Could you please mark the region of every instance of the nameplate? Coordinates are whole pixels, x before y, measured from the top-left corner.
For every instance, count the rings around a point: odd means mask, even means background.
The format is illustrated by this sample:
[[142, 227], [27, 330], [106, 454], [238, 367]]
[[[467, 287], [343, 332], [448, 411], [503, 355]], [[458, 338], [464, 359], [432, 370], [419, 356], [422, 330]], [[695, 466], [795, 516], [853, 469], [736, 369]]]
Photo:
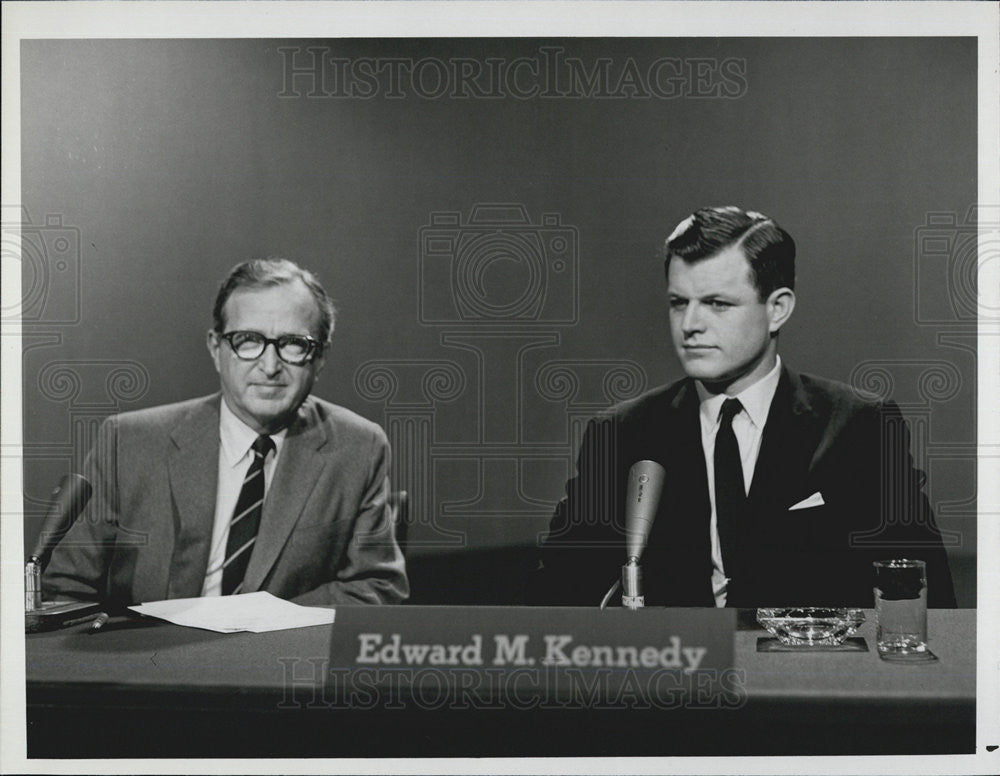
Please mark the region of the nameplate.
[[620, 708], [736, 707], [744, 701], [742, 676], [732, 668], [736, 610], [714, 609], [645, 609], [641, 610], [533, 607], [351, 607], [338, 607], [326, 686], [350, 705], [391, 707], [409, 703], [432, 708], [446, 705], [532, 708], [547, 704], [561, 707]]

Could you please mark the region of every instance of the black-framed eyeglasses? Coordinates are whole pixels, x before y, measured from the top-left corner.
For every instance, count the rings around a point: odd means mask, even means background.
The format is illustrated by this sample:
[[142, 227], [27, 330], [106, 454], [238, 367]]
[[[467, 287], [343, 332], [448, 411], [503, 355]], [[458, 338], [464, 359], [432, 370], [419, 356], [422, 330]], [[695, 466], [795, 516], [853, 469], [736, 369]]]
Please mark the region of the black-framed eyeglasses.
[[269, 338], [261, 333], [253, 331], [232, 331], [216, 335], [227, 341], [237, 358], [248, 361], [254, 360], [261, 357], [268, 346], [273, 344], [279, 358], [286, 363], [298, 366], [306, 364], [315, 358], [322, 349], [318, 341], [309, 336], [288, 334], [275, 338]]

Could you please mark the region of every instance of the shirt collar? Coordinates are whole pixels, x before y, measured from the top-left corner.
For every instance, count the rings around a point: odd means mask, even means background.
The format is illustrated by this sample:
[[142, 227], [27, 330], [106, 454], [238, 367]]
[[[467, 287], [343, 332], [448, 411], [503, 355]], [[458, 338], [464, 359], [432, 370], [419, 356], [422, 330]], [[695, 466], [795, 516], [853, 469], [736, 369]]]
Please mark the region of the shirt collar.
[[700, 401], [700, 413], [703, 420], [711, 427], [718, 423], [722, 404], [728, 398], [738, 398], [752, 423], [757, 429], [763, 429], [780, 377], [782, 363], [780, 357], [776, 355], [776, 364], [769, 373], [734, 397], [723, 394], [711, 395], [698, 380], [694, 381]]
[[[236, 466], [247, 454], [259, 434], [242, 421], [229, 409], [224, 397], [220, 402], [220, 447], [223, 461], [231, 467]], [[275, 458], [280, 452], [287, 429], [269, 435], [275, 444]]]

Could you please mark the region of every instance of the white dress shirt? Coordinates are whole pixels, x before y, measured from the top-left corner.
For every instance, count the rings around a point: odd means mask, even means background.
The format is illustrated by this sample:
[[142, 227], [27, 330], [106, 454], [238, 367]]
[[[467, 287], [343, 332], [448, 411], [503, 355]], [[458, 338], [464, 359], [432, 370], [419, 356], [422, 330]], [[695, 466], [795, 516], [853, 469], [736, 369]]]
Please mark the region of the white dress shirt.
[[[219, 427], [220, 441], [216, 505], [208, 565], [201, 596], [221, 596], [223, 573], [230, 522], [238, 500], [245, 476], [253, 459], [252, 445], [259, 435], [234, 415], [223, 398], [221, 402]], [[286, 433], [285, 429], [270, 436], [275, 445], [275, 451], [265, 459], [264, 470], [265, 495], [270, 484], [277, 460], [280, 454]]]
[[714, 468], [714, 453], [715, 441], [720, 425], [720, 416], [722, 405], [727, 398], [738, 398], [742, 405], [742, 410], [733, 417], [732, 426], [740, 452], [745, 490], [749, 493], [761, 443], [763, 431], [780, 376], [781, 360], [777, 356], [776, 365], [769, 373], [737, 395], [731, 396], [724, 394], [712, 395], [696, 380], [696, 387], [700, 401], [701, 437], [706, 466], [711, 510], [710, 530], [713, 567], [712, 583], [716, 606], [725, 607], [728, 578], [725, 574], [718, 531], [715, 497]]

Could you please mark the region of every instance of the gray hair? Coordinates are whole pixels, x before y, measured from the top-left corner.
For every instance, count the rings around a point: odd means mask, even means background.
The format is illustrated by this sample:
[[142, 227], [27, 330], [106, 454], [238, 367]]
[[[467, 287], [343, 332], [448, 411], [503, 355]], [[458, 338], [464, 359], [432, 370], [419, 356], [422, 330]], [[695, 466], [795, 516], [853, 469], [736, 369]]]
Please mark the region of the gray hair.
[[325, 348], [329, 344], [334, 328], [336, 311], [334, 305], [317, 278], [313, 273], [284, 258], [271, 257], [264, 259], [256, 259], [236, 265], [221, 285], [216, 298], [213, 311], [213, 323], [215, 331], [222, 335], [225, 325], [223, 310], [226, 302], [235, 290], [242, 288], [260, 288], [292, 283], [299, 279], [307, 288], [315, 301], [320, 320], [318, 338], [321, 348]]

